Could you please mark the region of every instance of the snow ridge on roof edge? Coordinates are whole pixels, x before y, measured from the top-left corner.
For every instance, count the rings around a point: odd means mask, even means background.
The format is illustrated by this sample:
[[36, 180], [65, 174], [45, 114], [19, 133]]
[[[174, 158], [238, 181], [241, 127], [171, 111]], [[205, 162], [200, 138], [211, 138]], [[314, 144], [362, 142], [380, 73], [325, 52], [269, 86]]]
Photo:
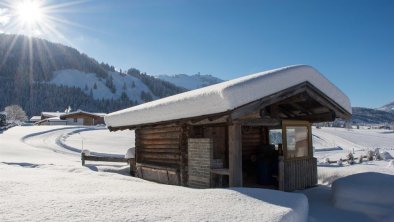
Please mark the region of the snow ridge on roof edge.
[[116, 127], [138, 125], [172, 120], [204, 115], [219, 113], [227, 111], [272, 94], [306, 81], [313, 85], [332, 99], [351, 114], [351, 109], [350, 102], [347, 96], [339, 89], [315, 69], [307, 65], [294, 65], [262, 72], [245, 76], [224, 82], [183, 93], [150, 102], [111, 113], [105, 116], [105, 121], [108, 127]]

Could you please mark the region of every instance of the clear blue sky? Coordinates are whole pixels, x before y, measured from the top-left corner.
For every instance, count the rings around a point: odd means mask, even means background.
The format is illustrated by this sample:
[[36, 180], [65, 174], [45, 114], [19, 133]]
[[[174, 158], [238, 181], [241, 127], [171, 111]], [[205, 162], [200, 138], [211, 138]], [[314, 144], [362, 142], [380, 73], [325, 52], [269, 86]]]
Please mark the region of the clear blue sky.
[[[301, 1], [243, 1], [215, 0], [184, 1], [178, 0], [138, 1], [128, 0], [97, 0], [68, 5], [50, 13], [66, 22], [58, 25], [54, 28], [65, 37], [57, 40], [52, 37], [47, 38], [69, 44], [99, 61], [103, 61], [124, 70], [130, 67], [135, 67], [152, 75], [185, 73], [190, 74], [200, 73], [213, 75], [223, 79], [229, 79], [269, 69], [295, 64], [307, 64], [315, 67], [349, 96], [353, 106], [378, 107], [394, 100], [394, 1], [388, 0], [377, 1], [373, 0]], [[59, 4], [59, 1], [51, 0], [45, 4]]]

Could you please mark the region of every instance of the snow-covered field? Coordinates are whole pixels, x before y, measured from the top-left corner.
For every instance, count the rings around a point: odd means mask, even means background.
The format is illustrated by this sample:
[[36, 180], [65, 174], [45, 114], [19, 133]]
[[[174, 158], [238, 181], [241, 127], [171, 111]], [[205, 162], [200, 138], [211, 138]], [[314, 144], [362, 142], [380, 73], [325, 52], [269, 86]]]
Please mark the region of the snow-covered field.
[[[319, 187], [293, 193], [287, 193], [271, 190], [246, 188], [226, 189], [209, 189], [201, 190], [175, 186], [157, 184], [128, 176], [128, 166], [124, 164], [87, 162], [86, 167], [81, 167], [80, 154], [82, 147], [98, 154], [124, 155], [134, 140], [134, 133], [130, 131], [109, 132], [104, 128], [49, 126], [28, 126], [12, 128], [0, 134], [0, 221], [138, 221], [306, 221], [308, 216], [310, 221], [380, 221], [361, 212], [334, 206], [332, 199], [331, 183], [336, 179], [360, 172], [379, 172], [394, 175], [394, 167], [389, 167], [389, 160], [372, 161], [351, 165], [346, 163], [342, 166], [323, 163], [327, 157], [333, 160], [343, 158], [354, 149], [355, 158], [371, 149], [378, 147], [394, 156], [394, 133], [386, 130], [351, 130], [332, 128], [313, 129], [315, 154], [319, 162]], [[375, 207], [371, 202], [371, 212], [376, 212]], [[346, 193], [346, 189], [339, 190]], [[363, 205], [368, 207], [368, 203]]]
[[387, 152], [393, 156], [394, 156], [394, 132], [389, 130], [361, 129], [328, 128], [317, 129], [313, 127], [313, 142], [315, 150], [314, 155], [318, 159], [319, 169], [318, 167], [319, 177], [319, 182], [323, 184], [331, 184], [335, 179], [352, 174], [364, 172], [379, 172], [383, 173], [394, 174], [394, 168], [388, 166], [388, 160], [376, 161], [364, 161], [363, 163], [359, 164], [350, 165], [346, 163], [342, 167], [335, 164], [328, 164], [324, 163], [326, 159], [334, 160], [345, 159], [348, 153], [353, 152], [354, 157], [358, 158], [362, 155], [366, 155], [369, 150], [373, 151], [377, 148], [380, 148], [380, 152]]
[[[308, 209], [308, 201], [304, 194], [278, 192], [280, 191], [247, 188], [225, 189], [209, 189], [201, 190], [175, 186], [163, 185], [127, 176], [128, 167], [124, 164], [115, 164], [87, 163], [86, 167], [81, 166], [79, 150], [83, 143], [77, 137], [84, 137], [84, 148], [88, 147], [93, 152], [106, 152], [123, 154], [133, 139], [131, 131], [113, 133], [95, 128], [71, 127], [33, 126], [35, 127], [14, 127], [0, 134], [0, 221], [307, 221]], [[114, 146], [114, 150], [107, 150]]]

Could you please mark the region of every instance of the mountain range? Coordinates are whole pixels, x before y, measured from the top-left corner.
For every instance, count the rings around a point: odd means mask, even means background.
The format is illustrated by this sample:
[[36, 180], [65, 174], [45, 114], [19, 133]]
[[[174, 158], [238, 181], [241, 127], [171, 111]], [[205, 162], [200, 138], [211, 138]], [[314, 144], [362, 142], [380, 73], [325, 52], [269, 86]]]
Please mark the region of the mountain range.
[[379, 110], [389, 112], [394, 113], [394, 101], [390, 103], [379, 108], [377, 109]]

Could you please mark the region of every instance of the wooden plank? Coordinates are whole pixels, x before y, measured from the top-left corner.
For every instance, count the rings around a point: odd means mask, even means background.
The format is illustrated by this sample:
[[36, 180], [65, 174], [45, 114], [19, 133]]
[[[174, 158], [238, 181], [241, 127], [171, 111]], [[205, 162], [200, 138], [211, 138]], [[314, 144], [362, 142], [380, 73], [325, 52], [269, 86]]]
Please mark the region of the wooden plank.
[[279, 189], [285, 191], [293, 191], [299, 189], [304, 189], [313, 186], [317, 184], [317, 162], [316, 158], [308, 158], [306, 159], [297, 159], [281, 160], [279, 163]]
[[144, 134], [160, 133], [175, 132], [180, 132], [181, 128], [180, 126], [160, 126], [156, 127], [145, 127], [139, 128], [141, 133]]
[[303, 117], [298, 117], [293, 119], [302, 120], [306, 120], [312, 122], [321, 122], [334, 121], [336, 119], [336, 115], [335, 112], [326, 112], [324, 113], [314, 114]]
[[179, 144], [145, 144], [139, 149], [179, 149]]
[[188, 126], [183, 124], [181, 132], [181, 136], [179, 139], [180, 148], [179, 146], [180, 154], [180, 166], [179, 170], [180, 170], [179, 176], [179, 180], [182, 186], [187, 186], [188, 182], [188, 145], [187, 140], [189, 136], [190, 130]]
[[211, 169], [211, 173], [219, 175], [229, 175], [230, 173], [229, 174], [229, 169], [227, 168], [222, 168], [220, 169]]
[[243, 183], [242, 170], [242, 140], [241, 125], [236, 123], [234, 124], [229, 126], [228, 129], [228, 135], [229, 143], [228, 141], [229, 149], [229, 186], [232, 187], [242, 187]]
[[169, 132], [167, 133], [162, 133], [146, 134], [143, 133], [139, 136], [143, 139], [179, 139], [180, 137], [180, 132]]
[[145, 159], [141, 157], [141, 158], [140, 162], [137, 163], [149, 164], [166, 165], [164, 164], [173, 165], [179, 165], [179, 160], [175, 159], [159, 159], [161, 158], [157, 159], [155, 158]]
[[179, 145], [179, 140], [177, 139], [148, 139], [150, 140], [145, 139], [141, 139], [141, 140], [137, 142], [143, 145]]
[[147, 159], [153, 159], [157, 160], [162, 159], [175, 160], [179, 160], [180, 156], [179, 154], [169, 153], [147, 153], [139, 152], [139, 156], [140, 154], [142, 158]]
[[88, 160], [92, 161], [96, 161], [113, 162], [128, 162], [128, 160], [124, 158], [114, 157], [107, 157], [91, 156], [87, 156], [85, 155], [84, 157], [85, 161]]
[[349, 119], [351, 118], [351, 114], [349, 113], [343, 108], [339, 105], [337, 103], [311, 84], [308, 84], [307, 93], [316, 101], [322, 105], [330, 109], [331, 110], [335, 110], [338, 117], [345, 119]]
[[179, 149], [167, 148], [155, 148], [151, 149], [145, 148], [143, 148], [138, 151], [138, 152], [147, 153], [175, 153], [179, 154], [180, 152], [180, 150]]

